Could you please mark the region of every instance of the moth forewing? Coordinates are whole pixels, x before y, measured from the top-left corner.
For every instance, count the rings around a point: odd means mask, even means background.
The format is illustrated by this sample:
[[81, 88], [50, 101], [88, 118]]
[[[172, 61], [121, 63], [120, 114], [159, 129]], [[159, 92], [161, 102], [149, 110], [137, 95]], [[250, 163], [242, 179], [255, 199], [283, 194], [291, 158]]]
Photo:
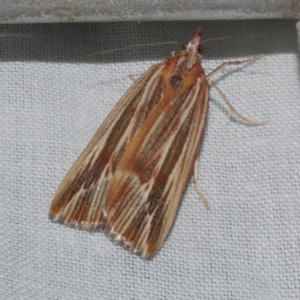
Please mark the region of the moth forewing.
[[[155, 254], [161, 247], [172, 225], [191, 169], [195, 160], [208, 105], [208, 85], [204, 76], [197, 79], [196, 83], [191, 87], [187, 96], [181, 99], [180, 94], [175, 98], [173, 106], [178, 105], [178, 109], [174, 110], [173, 114], [169, 115], [169, 110], [164, 111], [159, 114], [164, 116], [154, 123], [151, 130], [147, 130], [147, 123], [138, 130], [124, 154], [109, 186], [108, 203], [108, 224], [111, 228], [112, 234], [121, 239], [133, 251], [147, 258]], [[166, 131], [166, 136], [163, 140], [159, 140], [162, 131]], [[138, 147], [144, 140], [148, 141], [146, 146]], [[157, 106], [153, 112], [161, 111], [161, 107]], [[170, 97], [165, 90], [164, 97]], [[168, 126], [171, 121], [172, 125]]]
[[106, 198], [102, 197], [107, 191], [107, 183], [113, 175], [117, 164], [132, 136], [132, 128], [136, 126], [138, 121], [133, 117], [138, 107], [142, 108], [148, 106], [147, 99], [142, 97], [145, 90], [149, 89], [148, 83], [152, 77], [156, 76], [161, 64], [156, 64], [149, 69], [145, 74], [141, 76], [123, 96], [99, 128], [90, 142], [71, 168], [61, 183], [57, 191], [50, 208], [50, 218], [55, 221], [71, 226], [77, 227], [88, 230], [102, 230], [107, 222], [104, 216]]

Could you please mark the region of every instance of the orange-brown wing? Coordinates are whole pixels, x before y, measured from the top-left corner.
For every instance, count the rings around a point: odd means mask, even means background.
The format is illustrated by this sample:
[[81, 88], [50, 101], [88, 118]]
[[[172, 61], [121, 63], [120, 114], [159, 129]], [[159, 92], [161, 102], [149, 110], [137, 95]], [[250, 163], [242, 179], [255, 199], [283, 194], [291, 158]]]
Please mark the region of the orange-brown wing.
[[[184, 189], [197, 154], [208, 108], [209, 86], [201, 66], [196, 66], [201, 69], [195, 74], [183, 74], [179, 76], [173, 73], [167, 65], [163, 71], [162, 94], [159, 102], [140, 127], [128, 145], [122, 158], [108, 186], [107, 202], [107, 229], [108, 233], [130, 250], [144, 258], [151, 258], [161, 247], [170, 230], [177, 212]], [[199, 77], [192, 79], [194, 75]]]
[[102, 230], [106, 223], [105, 209], [106, 205], [107, 184], [111, 180], [128, 144], [130, 143], [134, 134], [147, 117], [150, 112], [160, 99], [161, 92], [160, 90], [161, 71], [164, 63], [153, 65], [144, 75], [139, 78], [120, 100], [100, 127], [86, 148], [69, 171], [60, 185], [50, 208], [50, 219], [70, 226], [88, 230]]

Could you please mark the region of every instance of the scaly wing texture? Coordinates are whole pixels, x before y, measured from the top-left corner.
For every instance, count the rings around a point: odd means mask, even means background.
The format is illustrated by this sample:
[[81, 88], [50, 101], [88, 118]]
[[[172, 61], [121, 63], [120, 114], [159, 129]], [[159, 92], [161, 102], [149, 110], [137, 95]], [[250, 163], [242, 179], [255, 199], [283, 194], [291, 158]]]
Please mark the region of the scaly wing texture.
[[91, 231], [104, 230], [126, 247], [145, 258], [153, 256], [161, 247], [173, 223], [187, 181], [198, 150], [207, 112], [209, 87], [200, 63], [200, 55], [184, 50], [183, 52], [149, 69], [128, 91], [118, 103], [96, 133], [92, 140], [62, 181], [50, 208], [50, 218], [67, 225]]
[[88, 230], [102, 230], [106, 224], [105, 212], [107, 188], [107, 184], [112, 178], [125, 149], [130, 142], [135, 132], [143, 122], [156, 103], [160, 98], [159, 82], [161, 79], [161, 71], [164, 64], [156, 64], [140, 77], [120, 100], [100, 127], [86, 148], [69, 171], [60, 185], [50, 208], [50, 219], [70, 226]]
[[108, 187], [107, 220], [107, 231], [118, 241], [135, 253], [145, 258], [150, 258], [160, 249], [172, 225], [178, 209], [182, 195], [192, 167], [195, 161], [206, 117], [208, 106], [209, 87], [202, 69], [200, 65], [196, 65], [196, 72], [178, 75], [177, 68], [165, 71], [171, 68], [167, 64], [163, 71], [162, 94], [159, 102], [140, 127], [126, 149], [124, 154]]
[[[208, 104], [208, 83], [199, 78], [196, 84], [187, 91], [175, 98], [171, 107], [166, 111], [161, 108], [164, 98], [140, 128], [131, 142], [123, 157], [109, 186], [107, 209], [108, 213], [107, 231], [118, 241], [135, 253], [145, 258], [150, 258], [160, 249], [173, 223], [188, 177], [197, 155]], [[152, 120], [152, 115], [159, 115]]]

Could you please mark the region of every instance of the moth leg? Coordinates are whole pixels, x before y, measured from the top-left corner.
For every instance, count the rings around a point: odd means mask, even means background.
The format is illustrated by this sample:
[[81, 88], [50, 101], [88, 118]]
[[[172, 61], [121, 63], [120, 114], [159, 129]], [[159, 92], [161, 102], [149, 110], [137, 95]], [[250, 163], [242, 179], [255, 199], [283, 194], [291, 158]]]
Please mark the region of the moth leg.
[[196, 159], [194, 166], [194, 179], [196, 187], [197, 192], [200, 198], [203, 202], [207, 209], [209, 209], [209, 205], [208, 202], [205, 197], [201, 190], [201, 189], [198, 176], [198, 159]]
[[221, 96], [226, 104], [229, 108], [231, 116], [232, 115], [234, 115], [240, 119], [244, 122], [249, 125], [263, 125], [268, 123], [270, 121], [268, 120], [254, 121], [247, 118], [243, 116], [235, 110], [233, 106], [231, 105], [229, 101], [225, 95], [221, 90], [216, 84], [216, 83], [211, 80], [210, 83], [218, 92]]
[[206, 77], [209, 83], [210, 83], [212, 77], [223, 69], [230, 65], [238, 65], [247, 63], [251, 63], [261, 58], [267, 54], [268, 53], [264, 53], [260, 54], [251, 58], [239, 61], [240, 60], [234, 61], [225, 62], [218, 67], [209, 74]]
[[132, 81], [133, 83], [134, 81], [135, 83], [136, 79], [133, 75], [129, 75], [129, 77]]

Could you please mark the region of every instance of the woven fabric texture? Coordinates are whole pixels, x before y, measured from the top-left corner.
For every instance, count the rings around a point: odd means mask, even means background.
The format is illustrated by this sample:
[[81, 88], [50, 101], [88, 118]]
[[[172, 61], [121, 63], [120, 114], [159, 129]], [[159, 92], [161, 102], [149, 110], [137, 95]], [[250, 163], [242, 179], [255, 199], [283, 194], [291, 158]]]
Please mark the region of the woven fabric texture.
[[[266, 21], [166, 22], [81, 24], [0, 25], [0, 37], [1, 153], [0, 157], [1, 179], [0, 220], [1, 224], [0, 271], [0, 299], [185, 299], [300, 299], [300, 105], [299, 56], [295, 21], [270, 20]], [[207, 74], [225, 61], [247, 58], [268, 50], [269, 54], [253, 64], [228, 68], [217, 75], [214, 79], [235, 108], [246, 117], [256, 120], [270, 119], [270, 123], [263, 126], [249, 126], [234, 118], [229, 118], [227, 107], [218, 93], [212, 88], [207, 124], [199, 156], [199, 178], [202, 189], [210, 205], [208, 211], [197, 195], [193, 180], [189, 181], [174, 225], [161, 251], [151, 261], [145, 261], [111, 242], [104, 234], [74, 230], [48, 220], [48, 210], [59, 183], [117, 101], [132, 83], [131, 75], [137, 78], [154, 63], [168, 58], [173, 50], [180, 51], [182, 46], [173, 45], [130, 49], [89, 58], [90, 53], [139, 44], [169, 41], [188, 42], [198, 25], [204, 29], [204, 38], [245, 34], [270, 34], [267, 38], [237, 39], [207, 43], [203, 57], [203, 66]]]

